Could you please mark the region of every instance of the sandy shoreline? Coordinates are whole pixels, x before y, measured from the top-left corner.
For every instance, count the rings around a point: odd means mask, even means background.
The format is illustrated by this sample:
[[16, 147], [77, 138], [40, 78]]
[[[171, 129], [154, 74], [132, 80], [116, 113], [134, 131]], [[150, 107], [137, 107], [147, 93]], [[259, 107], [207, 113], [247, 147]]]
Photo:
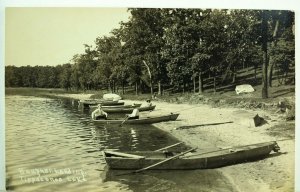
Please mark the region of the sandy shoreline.
[[[159, 123], [154, 125], [160, 129], [168, 132], [180, 140], [193, 147], [198, 147], [199, 149], [216, 148], [224, 148], [232, 146], [245, 145], [270, 141], [276, 141], [280, 147], [282, 154], [258, 161], [224, 167], [218, 169], [228, 180], [237, 191], [246, 192], [251, 192], [255, 191], [260, 192], [277, 191], [284, 192], [294, 191], [295, 147], [295, 139], [286, 138], [281, 136], [272, 136], [268, 134], [268, 130], [282, 121], [278, 115], [269, 113], [261, 110], [247, 110], [235, 108], [212, 108], [211, 106], [199, 104], [194, 105], [186, 104], [174, 104], [163, 102], [153, 101], [157, 106], [153, 112], [141, 112], [141, 115], [146, 115], [164, 114], [172, 112], [179, 112], [180, 115], [177, 121]], [[251, 126], [251, 122], [250, 118], [257, 114], [267, 120], [267, 123], [259, 127]], [[91, 94], [64, 94], [59, 96], [68, 97], [76, 99], [86, 99], [90, 98]], [[230, 121], [234, 122], [217, 125], [204, 125], [202, 124], [221, 123]], [[194, 126], [187, 129], [177, 129], [183, 126]], [[129, 103], [141, 103], [141, 101], [125, 101]]]
[[[155, 103], [159, 106], [169, 106], [160, 108], [168, 113], [174, 110], [182, 109], [178, 121], [172, 122], [168, 122], [156, 124], [158, 128], [169, 132], [180, 140], [185, 142], [189, 145], [202, 149], [209, 148], [224, 148], [232, 146], [245, 145], [277, 140], [278, 145], [281, 147], [281, 152], [285, 154], [253, 162], [220, 168], [218, 170], [223, 173], [237, 190], [237, 191], [246, 192], [260, 191], [264, 192], [269, 191], [294, 191], [294, 173], [295, 141], [287, 138], [278, 137], [274, 137], [267, 134], [268, 129], [278, 123], [278, 117], [267, 113], [263, 111], [256, 111], [244, 110], [233, 108], [212, 108], [211, 106], [203, 105], [171, 104]], [[257, 115], [270, 118], [267, 124], [257, 127], [250, 127], [248, 122], [250, 122], [250, 117]], [[200, 126], [188, 129], [174, 129], [182, 126], [227, 122], [232, 120], [233, 123], [209, 126]]]

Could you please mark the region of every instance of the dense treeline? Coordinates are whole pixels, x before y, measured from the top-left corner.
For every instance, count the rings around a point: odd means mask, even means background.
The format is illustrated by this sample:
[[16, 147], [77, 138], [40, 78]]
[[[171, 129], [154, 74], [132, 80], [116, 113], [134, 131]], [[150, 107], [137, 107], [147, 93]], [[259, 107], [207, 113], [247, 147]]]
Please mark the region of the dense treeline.
[[255, 72], [253, 76], [256, 80], [256, 71], [262, 68], [263, 97], [268, 97], [267, 90], [268, 86], [272, 86], [272, 82], [275, 66], [281, 73], [286, 75], [295, 66], [294, 29], [294, 12], [284, 11], [241, 10], [181, 9], [138, 9], [127, 9], [131, 14], [129, 21], [120, 23], [120, 27], [111, 31], [111, 35], [96, 38], [95, 45], [85, 45], [85, 52], [74, 56], [71, 62], [53, 67], [31, 66], [22, 67], [6, 66], [5, 71], [6, 76], [4, 84], [8, 87], [37, 87], [75, 89], [79, 90], [102, 89], [107, 89], [113, 92], [125, 93], [125, 87], [131, 86], [138, 93], [148, 92], [162, 94], [164, 90], [169, 89], [173, 91], [193, 91], [202, 93], [209, 85], [217, 92], [217, 86], [236, 83], [239, 70], [251, 66]]

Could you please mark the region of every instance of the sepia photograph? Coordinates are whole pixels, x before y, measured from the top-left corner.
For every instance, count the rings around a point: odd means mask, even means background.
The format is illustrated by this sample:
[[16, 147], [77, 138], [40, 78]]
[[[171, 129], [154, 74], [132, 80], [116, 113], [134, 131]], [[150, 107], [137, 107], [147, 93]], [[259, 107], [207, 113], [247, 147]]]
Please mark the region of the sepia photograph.
[[295, 40], [296, 34], [295, 9], [246, 9], [210, 7], [121, 6], [5, 6], [4, 11], [4, 86], [3, 110], [4, 122], [4, 191], [13, 192], [166, 192], [291, 192], [295, 191], [296, 157], [296, 102], [295, 96], [296, 85]]

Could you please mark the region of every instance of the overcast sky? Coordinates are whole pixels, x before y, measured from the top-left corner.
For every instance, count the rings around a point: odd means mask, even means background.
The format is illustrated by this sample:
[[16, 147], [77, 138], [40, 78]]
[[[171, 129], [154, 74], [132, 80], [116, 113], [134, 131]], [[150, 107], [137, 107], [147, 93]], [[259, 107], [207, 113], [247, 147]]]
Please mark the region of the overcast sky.
[[96, 38], [100, 36], [109, 35], [110, 31], [115, 28], [118, 28], [121, 21], [128, 21], [129, 14], [126, 8], [28, 8], [24, 7], [22, 8], [6, 8], [5, 19], [6, 23], [5, 28], [5, 65], [25, 66], [28, 65], [34, 66], [38, 65], [42, 66], [49, 65], [53, 66], [69, 62], [75, 54], [82, 53], [84, 52], [84, 48], [83, 44], [93, 45]]
[[[120, 21], [128, 21], [129, 14], [126, 8], [104, 8], [89, 6], [98, 1], [86, 1], [90, 3], [85, 6], [76, 8], [72, 7], [64, 8], [64, 1], [60, 1], [59, 8], [51, 8], [57, 0], [46, 0], [39, 4], [40, 1], [32, 1], [19, 1], [17, 0], [11, 1], [6, 0], [12, 4], [5, 8], [5, 58], [4, 65], [24, 66], [29, 65], [33, 66], [38, 65], [51, 65], [53, 66], [69, 62], [75, 54], [79, 54], [84, 52], [84, 48], [83, 44], [94, 45], [94, 41], [98, 36], [108, 35], [111, 30], [119, 27]], [[120, 0], [114, 0], [115, 4], [121, 7], [126, 7], [123, 2], [127, 2], [128, 7], [134, 6], [167, 7], [184, 7], [189, 8], [193, 6], [219, 8], [236, 8], [240, 7], [243, 8], [247, 7], [252, 8], [263, 8], [267, 6], [270, 9], [284, 9], [292, 7], [288, 4], [293, 0], [287, 0], [278, 5], [270, 2], [272, 0], [259, 1], [261, 0], [243, 0], [243, 3], [237, 0], [232, 3], [216, 1], [203, 2], [202, 0], [189, 1], [185, 4], [180, 4], [184, 1], [165, 1], [161, 0], [145, 1], [139, 0], [135, 2]], [[73, 1], [75, 6], [82, 1]], [[103, 1], [106, 5], [113, 1]], [[41, 3], [46, 5], [38, 7]], [[263, 5], [257, 2], [265, 2]], [[200, 2], [199, 6], [196, 2]], [[37, 7], [29, 7], [34, 5]]]

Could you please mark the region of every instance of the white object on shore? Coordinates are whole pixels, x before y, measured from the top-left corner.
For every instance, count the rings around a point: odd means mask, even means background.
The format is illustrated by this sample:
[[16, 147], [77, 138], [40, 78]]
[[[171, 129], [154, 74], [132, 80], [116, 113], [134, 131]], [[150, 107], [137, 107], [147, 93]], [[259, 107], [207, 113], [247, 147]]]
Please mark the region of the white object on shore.
[[247, 84], [242, 84], [244, 85], [237, 85], [235, 89], [236, 93], [238, 94], [243, 93], [247, 93], [254, 92], [255, 91], [253, 87], [251, 85]]
[[121, 100], [121, 96], [118, 95], [113, 93], [107, 93], [109, 94], [105, 94], [103, 95], [103, 99], [108, 100], [118, 101]]

